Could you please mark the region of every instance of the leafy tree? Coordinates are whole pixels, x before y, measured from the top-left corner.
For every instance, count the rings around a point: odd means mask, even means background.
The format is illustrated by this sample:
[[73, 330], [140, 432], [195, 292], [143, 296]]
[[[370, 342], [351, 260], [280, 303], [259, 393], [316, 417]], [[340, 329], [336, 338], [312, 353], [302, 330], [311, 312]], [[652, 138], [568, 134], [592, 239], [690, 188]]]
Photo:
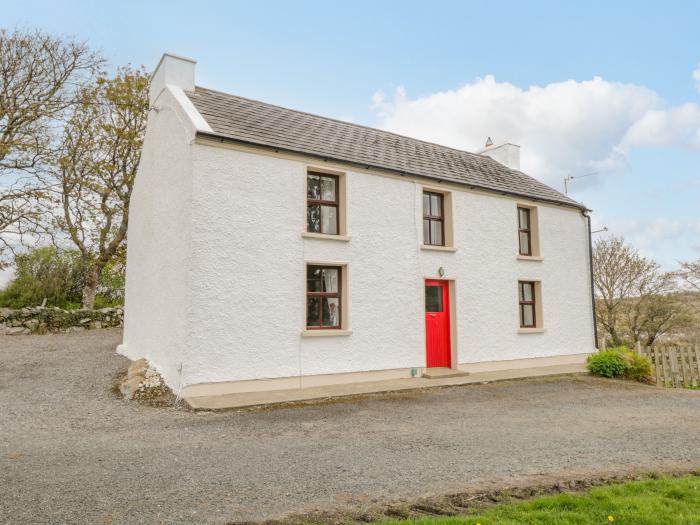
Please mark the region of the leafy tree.
[[[69, 309], [78, 308], [81, 303], [84, 284], [84, 272], [82, 256], [78, 249], [64, 250], [51, 246], [46, 246], [15, 256], [15, 276], [5, 289], [0, 291], [0, 307], [20, 308], [41, 305], [46, 299], [46, 305]], [[104, 268], [95, 303], [98, 307], [123, 305], [124, 285], [123, 262], [118, 262]]]
[[124, 303], [125, 280], [125, 258], [121, 257], [106, 266], [101, 273], [100, 284], [98, 288], [99, 293], [96, 297], [96, 301], [95, 306], [98, 307], [120, 305]]
[[[42, 168], [54, 151], [57, 125], [73, 102], [77, 92], [91, 80], [103, 62], [102, 58], [90, 50], [85, 43], [51, 36], [39, 31], [14, 31], [0, 30], [0, 255], [14, 249], [27, 233], [32, 234], [40, 219], [41, 211], [37, 206], [45, 188], [32, 175]], [[0, 264], [6, 263], [6, 259], [0, 259]]]
[[149, 105], [148, 98], [149, 78], [143, 69], [120, 68], [114, 79], [100, 76], [95, 84], [82, 88], [64, 130], [56, 167], [54, 172], [57, 208], [61, 211], [54, 217], [57, 228], [65, 232], [70, 240], [80, 252], [85, 273], [82, 301], [83, 308], [92, 308], [105, 268], [116, 268], [125, 257], [129, 204], [141, 152]]
[[15, 259], [15, 277], [0, 294], [0, 306], [15, 308], [40, 305], [46, 300], [46, 306], [68, 307], [79, 304], [83, 282], [83, 275], [80, 254], [77, 250], [65, 251], [50, 246], [36, 249], [24, 254], [17, 255]]

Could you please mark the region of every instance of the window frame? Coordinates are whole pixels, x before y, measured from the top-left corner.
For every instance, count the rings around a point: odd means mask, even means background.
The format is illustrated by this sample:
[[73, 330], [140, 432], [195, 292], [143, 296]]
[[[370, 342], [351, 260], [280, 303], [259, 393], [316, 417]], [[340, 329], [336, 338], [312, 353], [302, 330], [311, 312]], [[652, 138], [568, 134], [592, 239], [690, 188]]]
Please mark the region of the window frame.
[[[447, 246], [446, 241], [445, 214], [445, 194], [435, 191], [424, 189], [422, 194], [422, 198], [426, 195], [431, 196], [436, 196], [440, 198], [440, 216], [426, 215], [422, 199], [421, 203], [423, 218], [423, 222], [429, 221], [428, 236], [426, 241], [424, 233], [423, 238], [423, 244], [426, 246], [440, 246], [444, 247]], [[442, 242], [439, 244], [432, 242], [432, 231], [431, 227], [432, 222], [439, 222], [441, 226], [441, 236]]]
[[[337, 236], [341, 235], [340, 208], [340, 177], [339, 175], [308, 169], [306, 173], [306, 233], [333, 236]], [[309, 230], [308, 215], [308, 208], [313, 205], [318, 205], [320, 211], [323, 206], [327, 206], [334, 207], [336, 211], [336, 233], [328, 233], [321, 231], [315, 232]], [[309, 177], [311, 176], [330, 178], [334, 179], [335, 183], [335, 201], [330, 201], [319, 199], [313, 199], [309, 198]], [[319, 217], [321, 230], [323, 226], [323, 221]]]
[[[532, 209], [524, 206], [518, 206], [517, 209], [518, 233], [518, 252], [520, 256], [533, 257], [532, 236]], [[528, 250], [526, 253], [522, 251], [520, 236], [522, 233], [526, 233], [528, 242]], [[522, 228], [520, 218], [521, 210], [527, 213], [527, 228]]]
[[[538, 305], [537, 307], [538, 300], [537, 285], [537, 281], [518, 280], [519, 319], [520, 329], [529, 329], [538, 328], [538, 317], [537, 313]], [[524, 324], [524, 305], [532, 305], [532, 315], [533, 323], [529, 325]], [[532, 296], [532, 300], [524, 300], [523, 285], [527, 284], [531, 285]]]
[[[339, 330], [343, 328], [343, 266], [330, 264], [310, 263], [306, 265], [305, 284], [305, 330]], [[338, 292], [310, 292], [308, 289], [308, 272], [310, 268], [319, 268], [323, 271], [329, 269], [338, 270]], [[338, 322], [337, 326], [323, 326], [323, 298], [338, 298]], [[310, 297], [319, 297], [321, 307], [320, 309], [319, 326], [313, 325], [309, 325], [308, 316], [308, 303]]]

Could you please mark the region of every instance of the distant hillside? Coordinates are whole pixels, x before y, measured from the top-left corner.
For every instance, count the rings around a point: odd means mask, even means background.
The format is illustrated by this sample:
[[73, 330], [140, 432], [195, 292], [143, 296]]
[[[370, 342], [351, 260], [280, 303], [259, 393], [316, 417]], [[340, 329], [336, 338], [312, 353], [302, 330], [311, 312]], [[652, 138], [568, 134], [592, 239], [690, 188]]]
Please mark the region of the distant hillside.
[[685, 292], [677, 294], [678, 300], [687, 306], [688, 309], [694, 320], [691, 326], [683, 331], [684, 339], [695, 344], [700, 344], [700, 292]]
[[[685, 306], [691, 318], [689, 325], [674, 330], [659, 337], [658, 342], [664, 344], [685, 344], [700, 345], [700, 292], [691, 292], [687, 291], [673, 294], [669, 296]], [[629, 338], [629, 334], [622, 322], [618, 328], [618, 334], [624, 339]], [[599, 321], [598, 329], [601, 336], [605, 334]], [[623, 301], [623, 306], [627, 302]]]
[[678, 299], [689, 306], [693, 307], [700, 312], [700, 292], [684, 292], [677, 295]]

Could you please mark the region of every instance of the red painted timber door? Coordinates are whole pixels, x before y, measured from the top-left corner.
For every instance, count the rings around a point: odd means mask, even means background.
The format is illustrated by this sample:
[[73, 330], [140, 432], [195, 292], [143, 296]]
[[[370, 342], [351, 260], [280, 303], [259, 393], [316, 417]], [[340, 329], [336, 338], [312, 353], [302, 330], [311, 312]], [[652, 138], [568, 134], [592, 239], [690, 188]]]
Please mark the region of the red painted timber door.
[[437, 280], [425, 280], [425, 309], [426, 331], [426, 367], [451, 367], [451, 361], [449, 291], [448, 282]]

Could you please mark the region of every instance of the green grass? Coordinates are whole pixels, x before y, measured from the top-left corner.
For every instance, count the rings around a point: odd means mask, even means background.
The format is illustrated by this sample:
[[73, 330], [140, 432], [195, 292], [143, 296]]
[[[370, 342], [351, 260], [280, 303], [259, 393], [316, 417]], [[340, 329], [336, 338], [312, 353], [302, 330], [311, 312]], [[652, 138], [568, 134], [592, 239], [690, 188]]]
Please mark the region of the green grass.
[[544, 497], [521, 503], [497, 505], [477, 515], [443, 518], [431, 518], [382, 522], [383, 525], [476, 525], [596, 525], [624, 524], [643, 525], [700, 525], [700, 475], [632, 482], [596, 488], [586, 492], [562, 494]]

